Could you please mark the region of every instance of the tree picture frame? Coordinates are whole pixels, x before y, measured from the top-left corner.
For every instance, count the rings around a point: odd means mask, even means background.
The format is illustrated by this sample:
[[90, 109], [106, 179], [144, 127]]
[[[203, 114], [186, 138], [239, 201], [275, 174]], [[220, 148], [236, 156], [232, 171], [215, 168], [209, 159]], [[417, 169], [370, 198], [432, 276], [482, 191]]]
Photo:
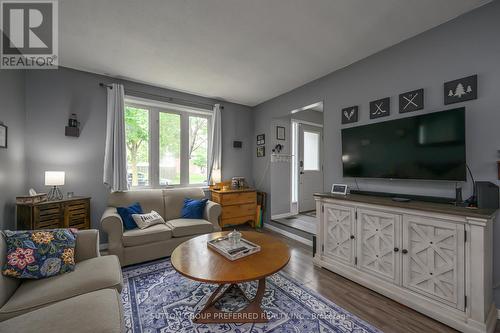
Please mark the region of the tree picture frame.
[[459, 103], [465, 101], [474, 100], [478, 98], [477, 83], [477, 75], [473, 75], [444, 83], [444, 104], [447, 105], [455, 103]]

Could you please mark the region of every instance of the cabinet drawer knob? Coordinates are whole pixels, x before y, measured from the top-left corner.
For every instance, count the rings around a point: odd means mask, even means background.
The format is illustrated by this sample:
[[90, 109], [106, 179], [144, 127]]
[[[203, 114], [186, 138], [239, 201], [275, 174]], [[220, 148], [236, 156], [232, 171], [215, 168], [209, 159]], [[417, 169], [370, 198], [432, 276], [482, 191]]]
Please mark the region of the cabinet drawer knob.
[[407, 254], [408, 252], [408, 250], [407, 249], [403, 249], [402, 252], [403, 254]]
[[356, 236], [352, 235], [351, 234], [350, 239], [355, 239], [355, 237]]
[[395, 247], [394, 250], [394, 252], [399, 252], [399, 248]]

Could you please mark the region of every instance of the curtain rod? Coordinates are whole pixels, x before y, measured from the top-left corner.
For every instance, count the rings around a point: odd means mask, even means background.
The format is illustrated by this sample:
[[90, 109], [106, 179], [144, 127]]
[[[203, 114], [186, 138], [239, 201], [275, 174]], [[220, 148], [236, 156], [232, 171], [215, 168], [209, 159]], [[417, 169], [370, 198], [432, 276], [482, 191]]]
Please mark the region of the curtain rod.
[[[179, 104], [187, 106], [196, 106], [201, 107], [205, 109], [209, 108], [211, 111], [215, 105], [212, 104], [192, 101], [180, 98], [166, 96], [148, 93], [140, 91], [135, 90], [125, 89], [126, 93], [136, 94], [140, 95], [147, 96], [169, 102], [175, 104]], [[112, 86], [104, 83], [99, 83], [99, 86], [109, 88], [107, 89], [112, 89]], [[224, 106], [220, 105], [221, 109], [224, 109]], [[139, 95], [135, 97], [140, 97]]]

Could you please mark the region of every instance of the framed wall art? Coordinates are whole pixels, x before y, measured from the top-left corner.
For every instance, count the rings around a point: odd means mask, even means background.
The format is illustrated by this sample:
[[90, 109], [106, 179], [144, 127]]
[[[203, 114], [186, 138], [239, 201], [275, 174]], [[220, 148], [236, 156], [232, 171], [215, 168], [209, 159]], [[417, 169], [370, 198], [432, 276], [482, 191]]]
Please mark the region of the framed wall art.
[[265, 146], [258, 146], [257, 149], [257, 157], [264, 157], [265, 155]]
[[7, 148], [8, 146], [8, 127], [2, 123], [0, 123], [0, 148]]
[[279, 126], [277, 126], [276, 129], [276, 139], [279, 140], [286, 140], [285, 135], [285, 127]]
[[257, 135], [257, 145], [260, 146], [265, 144], [265, 134], [259, 134], [261, 135]]
[[342, 110], [342, 118], [341, 123], [344, 124], [348, 124], [353, 123], [358, 121], [358, 117], [359, 107], [357, 106], [350, 106], [352, 107], [344, 108]]
[[370, 119], [374, 119], [382, 117], [389, 116], [390, 114], [390, 97], [385, 98], [370, 102]]
[[424, 88], [400, 94], [399, 97], [399, 113], [405, 113], [424, 109]]
[[444, 104], [446, 105], [471, 100], [477, 99], [477, 75], [473, 75], [444, 83]]

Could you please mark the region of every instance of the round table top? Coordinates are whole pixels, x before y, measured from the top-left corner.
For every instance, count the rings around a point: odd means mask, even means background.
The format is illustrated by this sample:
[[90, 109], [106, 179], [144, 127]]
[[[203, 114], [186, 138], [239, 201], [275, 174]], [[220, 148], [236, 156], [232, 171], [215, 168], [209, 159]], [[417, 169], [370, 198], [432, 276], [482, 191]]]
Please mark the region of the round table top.
[[287, 265], [290, 258], [290, 254], [288, 246], [282, 241], [272, 236], [258, 232], [248, 231], [242, 231], [242, 237], [260, 246], [262, 250], [251, 255], [232, 261], [226, 258], [212, 249], [208, 248], [207, 242], [211, 240], [225, 235], [230, 232], [218, 232], [199, 236], [189, 240], [179, 245], [173, 252], [171, 256], [171, 262], [174, 268], [181, 274], [191, 279], [202, 282], [222, 284], [238, 283], [262, 279], [277, 272]]

